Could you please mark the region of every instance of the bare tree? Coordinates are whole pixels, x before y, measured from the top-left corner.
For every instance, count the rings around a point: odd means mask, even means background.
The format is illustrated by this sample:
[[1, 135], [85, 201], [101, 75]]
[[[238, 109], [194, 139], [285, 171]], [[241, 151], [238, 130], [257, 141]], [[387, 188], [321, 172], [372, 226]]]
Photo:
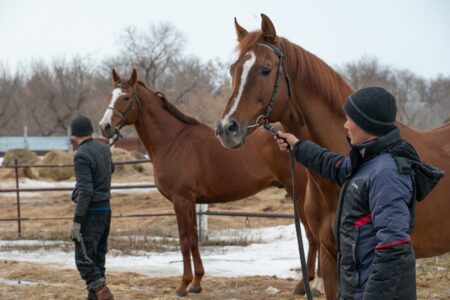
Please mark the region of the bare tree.
[[139, 68], [144, 82], [157, 89], [159, 88], [158, 81], [166, 72], [172, 63], [176, 61], [181, 53], [186, 42], [184, 37], [171, 23], [160, 23], [155, 25], [151, 25], [146, 32], [141, 32], [133, 27], [129, 27], [124, 30], [119, 39], [119, 47], [121, 56], [120, 60], [124, 66], [135, 66]]
[[392, 72], [389, 67], [381, 65], [376, 57], [372, 57], [364, 56], [359, 60], [355, 62], [350, 62], [344, 65], [344, 68], [339, 71], [346, 77], [351, 86], [353, 86], [356, 90], [368, 86], [382, 86], [389, 89], [393, 86], [395, 80], [394, 80]]
[[21, 75], [18, 71], [11, 77], [9, 70], [6, 65], [2, 63], [0, 66], [0, 131], [2, 135], [8, 135], [14, 132], [18, 124], [12, 121], [18, 119], [20, 112], [20, 95], [22, 83], [21, 79]]
[[172, 85], [177, 87], [173, 99], [174, 103], [180, 106], [184, 111], [210, 126], [214, 127], [217, 119], [219, 118], [220, 114], [224, 107], [228, 96], [229, 80], [226, 70], [220, 61], [210, 61], [206, 64], [201, 64], [197, 59], [193, 58], [182, 63], [177, 64], [178, 67], [174, 73]]
[[31, 123], [32, 130], [37, 134], [42, 135], [65, 134], [72, 118], [85, 112], [90, 112], [95, 106], [88, 107], [91, 101], [93, 92], [93, 86], [92, 82], [95, 76], [95, 72], [88, 58], [74, 57], [68, 63], [65, 59], [53, 60], [51, 68], [41, 61], [35, 61], [32, 66], [30, 79], [27, 81], [25, 103], [26, 101], [26, 114]]
[[385, 88], [393, 93], [397, 99], [398, 115], [398, 120], [409, 125], [422, 129], [431, 128], [440, 124], [450, 113], [450, 88], [449, 79], [440, 76], [435, 80], [426, 80], [407, 70], [396, 70], [380, 64], [376, 58], [365, 57], [354, 63], [348, 63], [340, 70], [355, 89], [358, 89], [369, 86], [380, 86]]

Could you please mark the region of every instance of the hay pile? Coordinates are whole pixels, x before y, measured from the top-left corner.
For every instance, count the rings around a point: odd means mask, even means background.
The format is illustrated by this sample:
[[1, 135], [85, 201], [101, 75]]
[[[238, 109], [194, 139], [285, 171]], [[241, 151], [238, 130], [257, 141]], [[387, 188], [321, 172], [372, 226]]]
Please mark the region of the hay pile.
[[[140, 164], [133, 164], [121, 165], [115, 164], [115, 171], [113, 174], [113, 178], [121, 178], [123, 179], [137, 177], [141, 175], [153, 175], [153, 169], [151, 163], [144, 163]], [[112, 151], [112, 158], [114, 162], [130, 161], [132, 160], [145, 159], [145, 157], [142, 153], [135, 151], [130, 152], [121, 148], [114, 148]]]
[[[33, 172], [38, 175], [37, 177], [41, 179], [49, 179], [57, 181], [67, 180], [74, 176], [74, 172], [73, 167], [54, 167], [50, 168], [33, 168]], [[36, 163], [36, 165], [73, 165], [73, 154], [65, 151], [55, 149], [48, 152], [43, 158], [43, 159]]]
[[[2, 164], [2, 166], [11, 166], [15, 164], [16, 158], [19, 165], [34, 165], [39, 159], [36, 153], [32, 152], [27, 149], [9, 149], [5, 154]], [[19, 177], [35, 178], [31, 168], [27, 167], [28, 168], [20, 168], [18, 173]], [[15, 178], [15, 169], [8, 169], [9, 171], [5, 174], [4, 178]]]
[[[6, 166], [13, 165], [16, 158], [19, 164], [40, 165], [73, 165], [73, 159], [74, 153], [70, 153], [62, 150], [51, 150], [40, 160], [35, 153], [25, 149], [13, 149], [6, 152], [2, 165]], [[55, 167], [49, 168], [29, 167], [29, 168], [19, 168], [19, 176], [34, 179], [61, 181], [71, 179], [74, 175], [74, 171], [73, 167]], [[149, 179], [142, 176], [148, 177], [153, 175], [153, 167], [151, 163], [142, 163], [140, 164], [115, 165], [115, 171], [112, 178], [123, 180], [147, 180]], [[112, 158], [114, 162], [130, 161], [142, 159], [146, 159], [145, 155], [136, 151], [129, 151], [119, 148], [112, 149]], [[4, 178], [15, 178], [15, 169], [4, 169], [0, 175]]]

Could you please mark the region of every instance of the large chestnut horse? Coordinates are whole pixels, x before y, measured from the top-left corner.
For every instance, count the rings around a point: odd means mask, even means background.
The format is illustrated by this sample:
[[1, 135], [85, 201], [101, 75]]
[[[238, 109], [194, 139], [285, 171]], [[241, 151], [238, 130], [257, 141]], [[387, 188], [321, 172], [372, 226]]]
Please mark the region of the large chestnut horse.
[[[194, 119], [183, 114], [177, 109], [160, 93], [153, 92], [137, 79], [136, 70], [133, 70], [130, 80], [122, 80], [113, 69], [113, 89], [108, 98], [110, 103], [100, 123], [102, 134], [111, 139], [117, 128], [134, 123], [137, 132], [144, 144], [153, 162], [155, 183], [159, 191], [173, 203], [178, 226], [184, 271], [181, 284], [175, 293], [179, 296], [187, 296], [187, 287], [192, 282], [188, 292], [197, 293], [201, 291], [200, 281], [204, 275], [204, 271], [199, 251], [196, 224], [195, 203], [217, 203], [238, 200], [254, 194], [270, 186], [284, 186], [291, 195], [291, 185], [288, 155], [280, 153], [277, 146], [271, 142], [271, 136], [264, 132], [259, 132], [250, 138], [246, 146], [238, 150], [225, 149], [216, 138], [212, 129]], [[306, 177], [304, 168], [296, 166], [296, 174], [299, 179], [296, 185], [297, 199], [300, 208], [300, 218], [304, 225], [309, 242], [308, 263], [308, 276], [310, 280], [314, 277], [314, 272], [317, 249], [317, 244], [312, 238], [303, 211]], [[191, 254], [194, 262], [194, 277], [191, 268]], [[304, 289], [301, 281], [295, 289]]]
[[[273, 24], [267, 16], [262, 15], [261, 31], [249, 32], [235, 22], [239, 45], [240, 55], [231, 68], [233, 83], [233, 90], [216, 132], [226, 147], [235, 147], [244, 144], [246, 138], [254, 128], [248, 126], [259, 122], [263, 123], [269, 112], [268, 122], [281, 122], [286, 130], [295, 134], [301, 138], [312, 140], [334, 152], [347, 153], [346, 133], [343, 127], [345, 116], [342, 109], [343, 103], [353, 90], [338, 73], [314, 55], [284, 38], [278, 37]], [[315, 193], [318, 189], [320, 197], [305, 197], [305, 211], [311, 230], [320, 244], [319, 252], [320, 266], [327, 299], [336, 298], [337, 277], [335, 241], [331, 230], [338, 197], [338, 187], [314, 173], [308, 172], [308, 182], [307, 193]], [[450, 176], [446, 175], [424, 201], [417, 204], [416, 222], [412, 238], [417, 258], [439, 255], [450, 251]], [[425, 132], [419, 132], [403, 124], [398, 123], [402, 136], [413, 144], [424, 161], [450, 172], [450, 124]], [[309, 202], [313, 199], [320, 199], [320, 204]], [[271, 101], [271, 110], [266, 110]], [[273, 98], [275, 102], [269, 100]]]

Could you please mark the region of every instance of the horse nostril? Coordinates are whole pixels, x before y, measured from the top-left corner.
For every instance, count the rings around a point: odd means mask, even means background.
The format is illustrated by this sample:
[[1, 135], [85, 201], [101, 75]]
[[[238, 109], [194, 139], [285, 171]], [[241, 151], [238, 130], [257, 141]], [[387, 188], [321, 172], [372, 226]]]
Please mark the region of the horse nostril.
[[223, 132], [222, 127], [219, 123], [216, 127], [215, 134], [217, 137], [222, 135]]
[[239, 128], [238, 124], [234, 121], [233, 120], [231, 121], [227, 124], [226, 130], [230, 133], [235, 134], [237, 133]]
[[108, 122], [104, 127], [104, 131], [106, 132], [110, 132], [109, 131], [111, 127], [111, 126]]

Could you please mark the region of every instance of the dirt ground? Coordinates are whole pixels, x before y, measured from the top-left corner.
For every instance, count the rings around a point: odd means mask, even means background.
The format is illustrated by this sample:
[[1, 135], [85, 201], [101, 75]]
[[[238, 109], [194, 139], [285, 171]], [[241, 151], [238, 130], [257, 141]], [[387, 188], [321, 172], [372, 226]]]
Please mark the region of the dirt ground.
[[[24, 263], [12, 260], [0, 261], [0, 299], [85, 299], [85, 289], [76, 270], [66, 268], [57, 264]], [[206, 274], [202, 282], [203, 291], [199, 294], [189, 294], [186, 299], [303, 299], [290, 294], [296, 283], [295, 280], [264, 276], [240, 277], [233, 278], [211, 277]], [[153, 251], [161, 251], [166, 248], [129, 239], [124, 245], [122, 237], [132, 235], [156, 235], [166, 237], [178, 237], [176, 221], [174, 216], [161, 217], [131, 218], [125, 217], [113, 219], [110, 243], [110, 248], [117, 249], [125, 254], [138, 250]], [[181, 280], [181, 276], [155, 278], [136, 273], [126, 272], [107, 272], [108, 282], [117, 299], [180, 299], [175, 296], [175, 290]], [[419, 299], [450, 299], [450, 254], [435, 258], [417, 260], [417, 290]], [[171, 203], [157, 192], [131, 192], [114, 192], [112, 199], [113, 216], [165, 212], [173, 212]], [[21, 209], [22, 217], [53, 216], [51, 217], [72, 216], [74, 207], [68, 192], [48, 192], [33, 196], [25, 195], [21, 198]], [[284, 198], [284, 189], [271, 188], [243, 200], [221, 204], [210, 205], [210, 210], [259, 211], [282, 213], [292, 213], [292, 204]], [[22, 222], [22, 239], [33, 239], [68, 240], [67, 236], [71, 221], [72, 220], [46, 220], [26, 221]], [[288, 219], [279, 219], [209, 216], [209, 230], [228, 228], [250, 228], [272, 226], [293, 223]], [[0, 218], [15, 217], [17, 212], [15, 195], [0, 194]], [[0, 222], [1, 239], [17, 239], [17, 222]], [[152, 181], [151, 176], [135, 177], [133, 181]], [[2, 180], [0, 185], [10, 184]], [[246, 241], [234, 241], [239, 244]], [[326, 299], [322, 296], [316, 299]], [[115, 182], [124, 181], [119, 179]]]

